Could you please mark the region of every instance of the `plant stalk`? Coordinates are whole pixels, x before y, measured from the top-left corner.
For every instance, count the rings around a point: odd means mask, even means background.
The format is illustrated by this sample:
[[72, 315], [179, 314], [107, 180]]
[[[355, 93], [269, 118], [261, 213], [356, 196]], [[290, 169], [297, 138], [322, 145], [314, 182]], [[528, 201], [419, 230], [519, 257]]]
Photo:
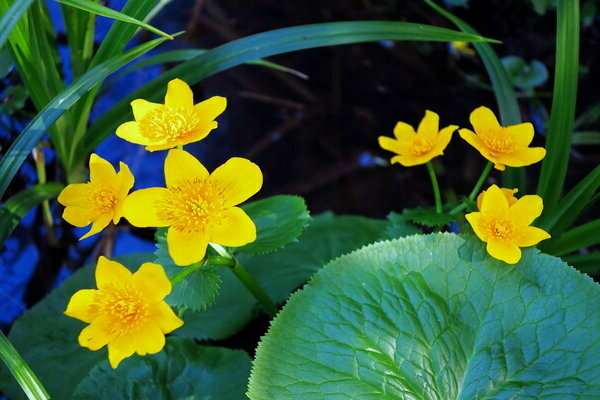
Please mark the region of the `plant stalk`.
[[258, 284], [242, 264], [235, 260], [236, 264], [231, 270], [241, 282], [253, 295], [259, 302], [266, 313], [271, 317], [275, 317], [278, 311], [274, 303], [267, 294]]
[[435, 169], [430, 160], [426, 165], [428, 171], [432, 186], [434, 194], [435, 201], [436, 213], [441, 214], [443, 210], [442, 205], [441, 196], [439, 186], [436, 175]]

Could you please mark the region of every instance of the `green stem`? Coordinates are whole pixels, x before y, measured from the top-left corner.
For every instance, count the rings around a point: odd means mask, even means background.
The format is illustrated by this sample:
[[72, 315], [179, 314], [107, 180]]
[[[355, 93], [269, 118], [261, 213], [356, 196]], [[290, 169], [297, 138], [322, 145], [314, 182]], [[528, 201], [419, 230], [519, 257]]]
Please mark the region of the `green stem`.
[[243, 266], [243, 265], [236, 260], [236, 263], [232, 270], [235, 275], [254, 296], [258, 301], [261, 305], [267, 314], [271, 317], [275, 317], [278, 311], [274, 303], [262, 288], [258, 284], [250, 274]]
[[196, 263], [188, 266], [181, 269], [182, 270], [170, 279], [171, 283], [173, 286], [178, 283], [197, 270], [206, 265], [225, 265], [231, 267], [235, 267], [235, 261], [231, 258], [224, 257], [220, 256], [212, 256], [208, 257], [206, 261], [202, 263]]
[[[47, 182], [46, 169], [45, 162], [45, 158], [42, 145], [39, 145], [33, 149], [33, 156], [35, 164], [38, 177], [38, 181], [41, 185]], [[49, 242], [52, 245], [56, 243], [54, 232], [53, 216], [51, 211], [50, 204], [48, 200], [44, 200], [42, 203], [42, 212], [43, 220], [47, 230], [47, 234]]]
[[442, 204], [440, 190], [435, 171], [433, 164], [430, 161], [426, 163], [427, 169], [429, 174], [433, 189], [435, 201], [436, 211], [438, 214], [442, 214]]
[[488, 162], [473, 189], [468, 197], [470, 200], [474, 200], [477, 194], [480, 192], [483, 185], [493, 166], [493, 162]]
[[27, 364], [12, 345], [6, 336], [0, 330], [0, 357], [4, 362], [16, 380], [30, 400], [47, 400], [51, 398], [33, 372]]

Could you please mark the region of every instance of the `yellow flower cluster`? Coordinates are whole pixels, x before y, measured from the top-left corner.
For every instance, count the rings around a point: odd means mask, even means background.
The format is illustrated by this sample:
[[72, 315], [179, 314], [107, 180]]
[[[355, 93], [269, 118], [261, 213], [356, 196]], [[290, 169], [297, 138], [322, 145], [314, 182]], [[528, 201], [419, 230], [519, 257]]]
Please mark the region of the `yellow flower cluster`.
[[[217, 127], [216, 117], [226, 109], [226, 98], [215, 96], [194, 106], [192, 90], [185, 82], [176, 79], [169, 82], [164, 104], [155, 104], [139, 98], [131, 103], [135, 120], [122, 124], [116, 131], [118, 136], [133, 143], [144, 145], [148, 151], [171, 149], [166, 157], [164, 168], [166, 187], [142, 189], [129, 193], [134, 184], [134, 178], [127, 165], [121, 162], [118, 174], [111, 164], [94, 153], [89, 160], [90, 178], [88, 182], [68, 185], [57, 199], [64, 207], [63, 218], [73, 226], [82, 227], [92, 224], [91, 229], [81, 239], [86, 238], [103, 230], [111, 221], [116, 224], [123, 216], [136, 227], [168, 227], [167, 242], [169, 253], [176, 264], [183, 266], [203, 261], [209, 243], [232, 247], [247, 245], [256, 239], [256, 228], [254, 223], [238, 205], [259, 191], [263, 182], [262, 172], [257, 165], [244, 158], [232, 158], [209, 174], [200, 161], [184, 150], [172, 148], [201, 140]], [[100, 257], [96, 270], [97, 290], [89, 289], [80, 290], [72, 296], [65, 314], [90, 324], [79, 335], [79, 344], [92, 350], [98, 350], [107, 344], [110, 364], [114, 369], [125, 358], [135, 353], [142, 355], [156, 353], [165, 345], [165, 335], [184, 324], [163, 300], [171, 292], [171, 285], [161, 265], [150, 263], [143, 264], [134, 275], [121, 264]]]

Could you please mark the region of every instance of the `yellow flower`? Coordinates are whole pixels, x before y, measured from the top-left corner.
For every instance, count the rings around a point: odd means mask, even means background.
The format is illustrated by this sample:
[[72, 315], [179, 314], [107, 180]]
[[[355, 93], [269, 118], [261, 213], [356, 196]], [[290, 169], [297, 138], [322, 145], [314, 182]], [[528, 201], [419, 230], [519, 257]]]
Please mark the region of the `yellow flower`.
[[70, 184], [61, 192], [57, 200], [61, 204], [66, 207], [63, 213], [63, 218], [69, 223], [78, 227], [82, 227], [92, 224], [90, 231], [79, 239], [84, 239], [103, 230], [112, 221], [117, 224], [122, 216], [122, 209], [123, 203], [134, 183], [134, 178], [127, 165], [121, 162], [118, 174], [111, 164], [95, 154], [92, 154], [89, 161], [90, 181], [85, 183]]
[[535, 195], [523, 196], [510, 206], [506, 195], [498, 186], [492, 185], [484, 194], [481, 204], [480, 211], [467, 214], [466, 218], [476, 234], [482, 241], [487, 243], [487, 252], [493, 257], [510, 264], [515, 264], [521, 259], [521, 252], [519, 247], [533, 246], [543, 240], [550, 238], [549, 234], [543, 230], [529, 225], [542, 213], [543, 207], [542, 197]]
[[489, 108], [480, 107], [471, 112], [470, 119], [476, 133], [466, 129], [460, 129], [459, 133], [462, 138], [475, 148], [487, 159], [495, 164], [495, 169], [504, 170], [505, 166], [520, 167], [536, 163], [543, 159], [546, 153], [545, 149], [541, 147], [528, 147], [532, 141], [534, 134], [534, 129], [532, 123], [525, 123], [504, 127], [499, 124], [494, 114]]
[[78, 340], [80, 345], [95, 351], [107, 345], [109, 361], [112, 368], [116, 368], [122, 360], [136, 353], [141, 355], [158, 353], [164, 346], [166, 334], [182, 326], [184, 321], [180, 320], [163, 299], [171, 292], [172, 286], [161, 265], [145, 262], [133, 275], [129, 270], [119, 263], [100, 257], [96, 266], [95, 276], [98, 289], [85, 289], [77, 291], [71, 298], [64, 314], [90, 324], [81, 331]]
[[452, 134], [458, 127], [454, 125], [448, 126], [439, 131], [439, 116], [434, 112], [427, 110], [424, 117], [420, 123], [416, 133], [413, 127], [403, 122], [398, 122], [394, 129], [394, 133], [395, 139], [388, 137], [382, 136], [378, 137], [379, 145], [384, 149], [398, 154], [392, 158], [390, 162], [400, 164], [407, 167], [426, 163], [435, 157], [441, 155], [451, 140]]
[[[506, 198], [509, 206], [513, 206], [512, 205], [517, 202], [517, 198], [513, 195], [518, 192], [518, 189], [516, 189], [500, 188], [500, 189]], [[477, 203], [477, 207], [480, 211], [483, 200], [486, 191], [482, 191], [477, 197], [476, 201]]]
[[469, 47], [469, 42], [459, 41], [454, 41], [450, 43], [451, 49], [456, 53], [458, 53], [466, 55], [474, 55], [476, 54], [475, 50]]
[[235, 207], [259, 191], [262, 185], [262, 173], [257, 165], [244, 158], [232, 158], [210, 174], [206, 169], [195, 157], [183, 150], [174, 149], [169, 151], [164, 166], [166, 188], [153, 188], [138, 190], [129, 195], [124, 204], [124, 215], [132, 225], [140, 227], [169, 227], [167, 234], [168, 249], [171, 257], [177, 265], [187, 265], [201, 261], [204, 257], [209, 242], [232, 247], [245, 245], [256, 240], [256, 228], [253, 222], [241, 208]]
[[130, 142], [146, 146], [146, 150], [150, 151], [163, 150], [172, 148], [201, 140], [207, 136], [214, 129], [219, 125], [213, 120], [226, 109], [226, 98], [216, 96], [195, 105], [193, 101], [193, 94], [189, 86], [183, 81], [179, 79], [169, 81], [164, 105], [150, 102], [142, 99], [137, 99], [131, 102], [135, 121], [126, 122], [117, 128], [116, 135]]

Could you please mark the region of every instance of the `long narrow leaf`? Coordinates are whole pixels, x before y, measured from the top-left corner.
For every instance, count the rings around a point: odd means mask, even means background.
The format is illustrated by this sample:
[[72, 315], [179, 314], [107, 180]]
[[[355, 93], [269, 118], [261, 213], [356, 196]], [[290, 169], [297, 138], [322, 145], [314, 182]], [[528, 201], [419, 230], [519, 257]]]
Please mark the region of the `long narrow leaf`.
[[27, 10], [33, 1], [34, 0], [19, 0], [13, 2], [7, 10], [1, 14], [0, 19], [0, 48], [3, 47], [12, 29], [17, 23], [18, 21]]
[[87, 134], [86, 152], [91, 150], [115, 130], [118, 125], [126, 120], [130, 114], [130, 102], [137, 98], [156, 100], [165, 93], [167, 81], [176, 78], [184, 79], [188, 84], [194, 84], [209, 76], [249, 61], [274, 55], [312, 48], [345, 44], [389, 40], [438, 41], [491, 41], [480, 36], [462, 33], [442, 28], [403, 22], [371, 21], [358, 21], [356, 22], [338, 22], [292, 27], [265, 32], [230, 42], [211, 50], [184, 63], [163, 74], [120, 101], [95, 122]]
[[563, 261], [571, 265], [576, 268], [582, 272], [589, 274], [597, 274], [600, 270], [600, 252], [590, 252], [592, 253], [579, 254], [563, 257]]
[[574, 124], [579, 64], [579, 32], [580, 28], [579, 5], [579, 0], [561, 0], [558, 5], [557, 16], [556, 63], [552, 106], [546, 143], [547, 155], [543, 161], [538, 188], [538, 193], [544, 200], [544, 213], [553, 214], [563, 188], [568, 166]]
[[50, 399], [50, 396], [41, 384], [39, 380], [3, 333], [0, 330], [0, 358], [4, 362], [15, 379], [30, 400], [46, 400]]
[[79, 100], [82, 95], [94, 87], [102, 80], [115, 71], [141, 55], [156, 47], [167, 39], [159, 38], [136, 47], [121, 55], [108, 60], [87, 72], [57, 96], [37, 115], [19, 135], [0, 162], [0, 198], [4, 193], [8, 185], [17, 172], [27, 156], [39, 141], [50, 125]]
[[552, 246], [549, 251], [553, 255], [559, 256], [573, 252], [580, 249], [595, 245], [600, 243], [600, 219], [598, 219], [579, 226], [562, 234], [557, 240], [553, 241]]
[[4, 243], [26, 213], [31, 209], [46, 200], [56, 197], [64, 187], [61, 183], [47, 183], [33, 186], [22, 191], [8, 199], [0, 209], [0, 250]]
[[[489, 43], [482, 42], [472, 44], [481, 58], [491, 81], [499, 111], [501, 121], [503, 125], [509, 125], [518, 124], [522, 122], [517, 99], [513, 85], [508, 74], [498, 56]], [[525, 193], [525, 176], [523, 168], [508, 168], [503, 173], [503, 185], [512, 188], [518, 188]], [[431, 0], [424, 0], [428, 5], [455, 24], [461, 31], [472, 34], [479, 34], [475, 29], [465, 22], [451, 13], [439, 6]]]
[[169, 39], [173, 40], [172, 36], [156, 28], [137, 19], [97, 3], [91, 0], [56, 0], [66, 5], [71, 6], [98, 15], [110, 18], [131, 24], [145, 29]]

